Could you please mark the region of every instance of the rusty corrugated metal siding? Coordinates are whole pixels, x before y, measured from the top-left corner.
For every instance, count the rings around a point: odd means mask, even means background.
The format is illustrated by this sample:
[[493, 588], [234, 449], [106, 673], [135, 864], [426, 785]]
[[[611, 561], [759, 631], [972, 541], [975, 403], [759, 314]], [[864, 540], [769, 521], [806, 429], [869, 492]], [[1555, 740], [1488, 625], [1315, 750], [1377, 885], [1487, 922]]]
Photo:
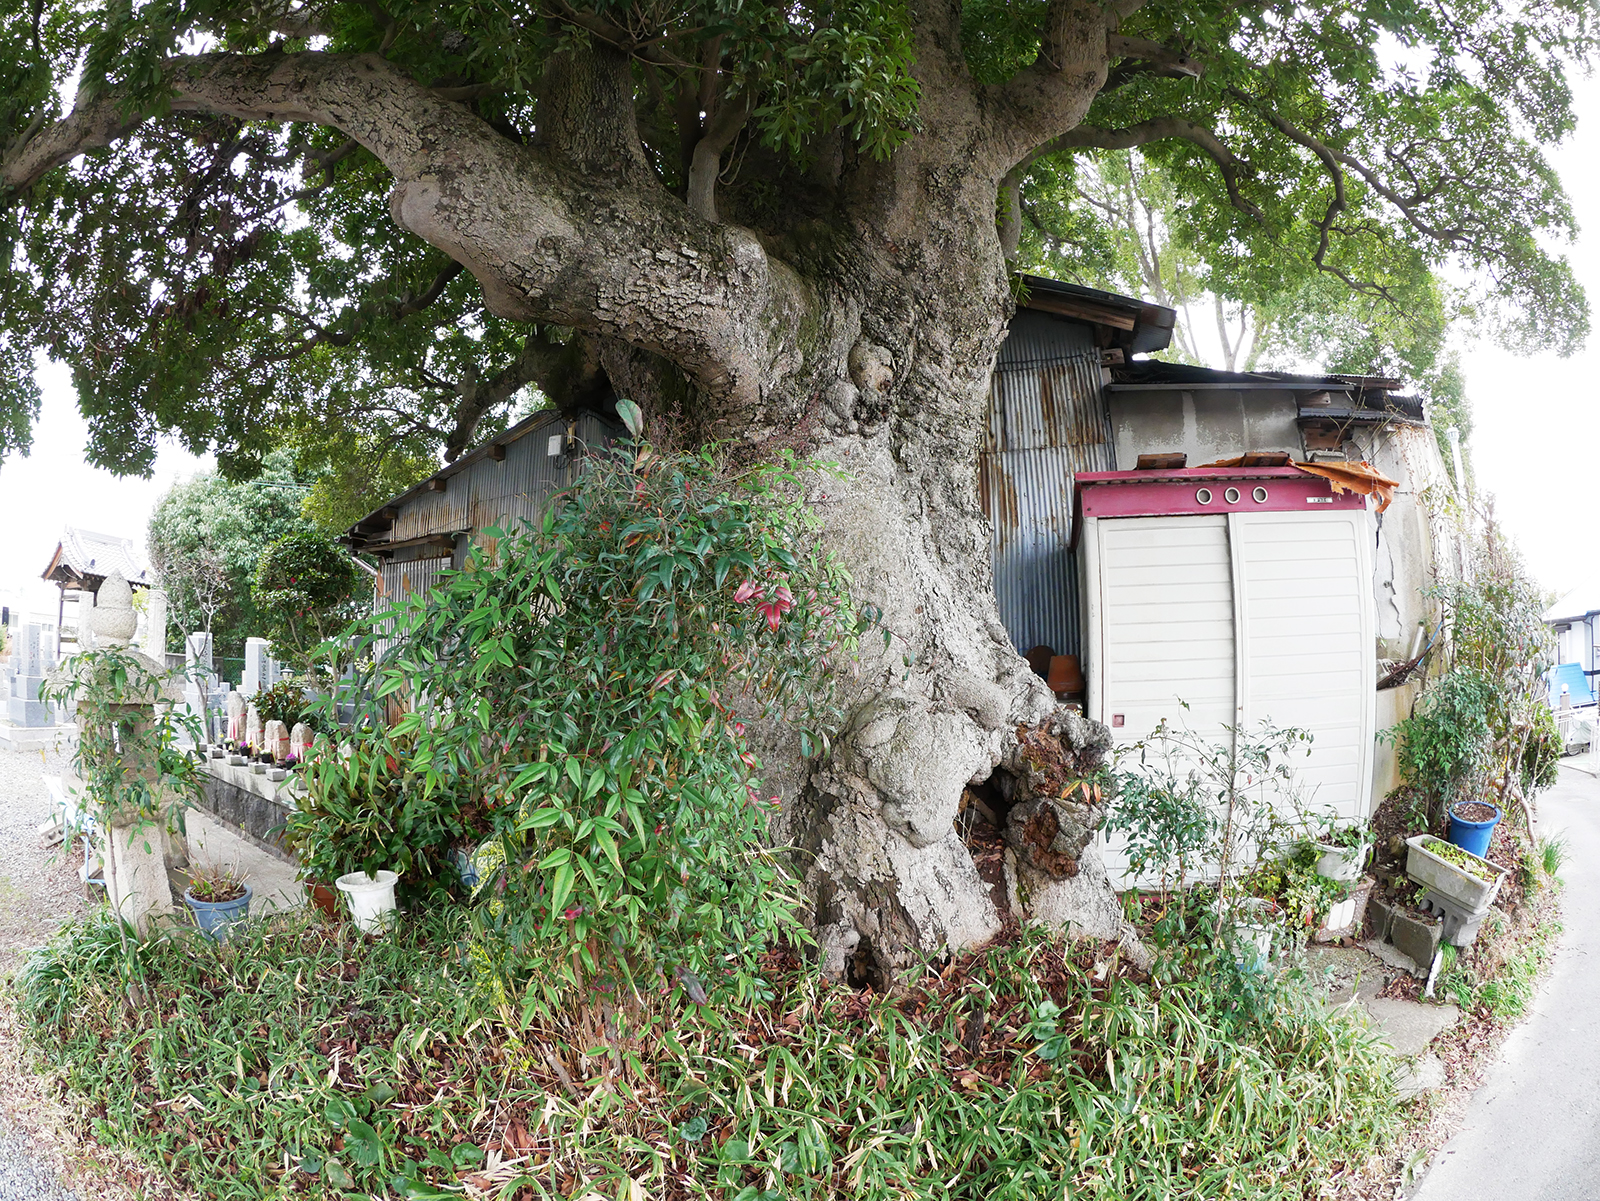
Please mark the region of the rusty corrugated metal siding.
[[387, 562], [382, 569], [384, 595], [377, 600], [378, 607], [383, 608], [414, 595], [424, 595], [439, 583], [442, 573], [452, 566], [450, 557], [412, 559], [406, 562]]
[[979, 460], [980, 498], [991, 525], [991, 558], [999, 613], [1019, 653], [1043, 643], [1059, 654], [1079, 654], [1079, 609], [1075, 562], [1069, 553], [1074, 477], [1078, 471], [1115, 470], [1112, 436], [1103, 399], [1100, 356], [1087, 325], [1025, 310], [1018, 312], [998, 356], [992, 382], [986, 434]]
[[[483, 457], [448, 477], [445, 492], [420, 492], [402, 502], [389, 539], [397, 542], [433, 534], [451, 534], [469, 530], [474, 536], [485, 527], [533, 517], [548, 497], [571, 484], [583, 456], [551, 456], [546, 453], [549, 435], [567, 432], [568, 420], [553, 412], [549, 419], [507, 445], [503, 461]], [[588, 413], [572, 423], [579, 443], [593, 450], [608, 446], [614, 441], [603, 421]]]

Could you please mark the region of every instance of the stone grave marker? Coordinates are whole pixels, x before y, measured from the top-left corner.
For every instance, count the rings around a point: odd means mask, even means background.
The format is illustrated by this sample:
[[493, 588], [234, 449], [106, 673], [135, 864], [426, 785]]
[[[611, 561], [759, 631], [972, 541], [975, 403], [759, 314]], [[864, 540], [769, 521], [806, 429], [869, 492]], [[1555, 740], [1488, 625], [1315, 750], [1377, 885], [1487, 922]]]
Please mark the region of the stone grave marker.
[[15, 673], [7, 706], [7, 716], [12, 725], [31, 728], [47, 727], [54, 724], [52, 704], [39, 698], [49, 664], [42, 627], [37, 623], [28, 623], [19, 629], [13, 654]]
[[226, 702], [228, 719], [227, 742], [236, 745], [245, 740], [245, 724], [247, 701], [243, 694], [237, 691], [229, 691]]
[[266, 638], [248, 638], [246, 643], [244, 672], [240, 690], [246, 697], [251, 697], [278, 684], [282, 668], [270, 655], [270, 643]]

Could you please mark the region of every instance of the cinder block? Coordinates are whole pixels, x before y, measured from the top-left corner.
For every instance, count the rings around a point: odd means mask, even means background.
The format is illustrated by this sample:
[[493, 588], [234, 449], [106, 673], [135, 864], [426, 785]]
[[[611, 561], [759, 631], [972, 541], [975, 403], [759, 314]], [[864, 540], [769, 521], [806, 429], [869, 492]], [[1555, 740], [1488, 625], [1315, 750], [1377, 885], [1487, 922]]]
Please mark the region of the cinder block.
[[1393, 915], [1390, 925], [1389, 938], [1395, 947], [1414, 961], [1422, 970], [1426, 971], [1438, 949], [1442, 934], [1442, 923], [1436, 918], [1397, 911]]
[[1367, 929], [1371, 938], [1380, 942], [1389, 939], [1392, 919], [1397, 907], [1394, 903], [1374, 895], [1367, 902], [1366, 913]]

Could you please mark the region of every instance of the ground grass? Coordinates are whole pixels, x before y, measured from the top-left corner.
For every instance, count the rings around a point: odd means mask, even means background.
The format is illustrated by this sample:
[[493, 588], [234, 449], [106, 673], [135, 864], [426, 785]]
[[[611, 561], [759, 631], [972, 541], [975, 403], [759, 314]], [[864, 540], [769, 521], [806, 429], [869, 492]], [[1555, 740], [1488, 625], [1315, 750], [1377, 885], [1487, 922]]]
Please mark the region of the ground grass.
[[[41, 1060], [86, 1107], [99, 1138], [127, 1147], [208, 1199], [300, 1196], [704, 1198], [1298, 1198], [1314, 1196], [1331, 1173], [1366, 1159], [1392, 1129], [1396, 1113], [1386, 1059], [1361, 1029], [1289, 988], [1261, 1021], [1239, 1021], [1207, 979], [1158, 984], [1118, 960], [1114, 946], [1067, 947], [1037, 935], [950, 962], [892, 1000], [822, 983], [792, 955], [767, 957], [768, 1000], [737, 1011], [643, 1009], [601, 1041], [581, 1020], [514, 1030], [483, 1001], [460, 957], [461, 927], [446, 916], [413, 923], [380, 941], [300, 920], [261, 925], [222, 948], [180, 931], [149, 942], [130, 964], [115, 927], [102, 917], [69, 929], [18, 976], [18, 1000]], [[575, 997], [573, 1014], [598, 1012]]]

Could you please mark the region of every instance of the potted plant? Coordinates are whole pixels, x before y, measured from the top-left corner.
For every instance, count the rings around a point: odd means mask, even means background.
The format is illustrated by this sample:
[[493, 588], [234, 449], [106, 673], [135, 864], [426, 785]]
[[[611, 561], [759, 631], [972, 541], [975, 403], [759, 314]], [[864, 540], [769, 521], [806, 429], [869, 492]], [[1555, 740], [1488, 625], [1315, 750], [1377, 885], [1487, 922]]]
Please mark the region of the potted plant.
[[1345, 883], [1352, 882], [1360, 876], [1371, 850], [1371, 843], [1364, 823], [1359, 821], [1351, 824], [1336, 825], [1333, 820], [1327, 820], [1312, 840], [1319, 854], [1315, 869], [1318, 874], [1332, 880]]
[[200, 868], [190, 876], [190, 883], [184, 894], [184, 900], [194, 914], [198, 925], [206, 936], [219, 941], [226, 939], [232, 926], [241, 923], [247, 918], [252, 889], [239, 878], [236, 869], [225, 867]]
[[313, 880], [305, 880], [304, 884], [309, 900], [328, 920], [335, 921], [340, 920], [342, 908], [338, 891], [333, 886]]
[[393, 871], [379, 870], [374, 876], [361, 871], [344, 874], [337, 879], [335, 886], [349, 898], [352, 919], [363, 933], [378, 933], [383, 931], [391, 920], [390, 915], [396, 910], [395, 889], [399, 876]]
[[1497, 897], [1508, 870], [1435, 836], [1424, 834], [1407, 838], [1408, 854], [1406, 873], [1412, 880], [1437, 894], [1468, 914], [1484, 913]]
[[1487, 855], [1494, 827], [1500, 821], [1502, 814], [1498, 806], [1479, 800], [1457, 801], [1449, 810], [1448, 841], [1471, 855], [1481, 858]]
[[1263, 968], [1272, 956], [1277, 909], [1273, 900], [1257, 897], [1241, 897], [1236, 904], [1233, 925], [1237, 951], [1241, 956], [1240, 965]]

